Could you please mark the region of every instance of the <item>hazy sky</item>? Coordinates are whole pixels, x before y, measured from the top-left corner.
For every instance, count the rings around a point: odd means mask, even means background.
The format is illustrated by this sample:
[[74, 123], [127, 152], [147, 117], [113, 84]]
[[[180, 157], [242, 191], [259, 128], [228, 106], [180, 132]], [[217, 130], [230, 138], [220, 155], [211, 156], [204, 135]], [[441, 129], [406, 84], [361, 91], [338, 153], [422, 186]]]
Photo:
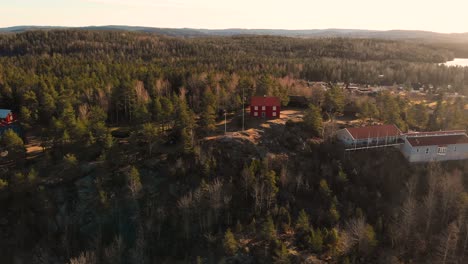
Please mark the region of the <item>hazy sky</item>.
[[468, 32], [468, 0], [319, 0], [191, 0], [0, 0], [0, 27], [23, 25], [83, 26], [94, 25], [127, 25], [177, 28], [181, 27], [202, 28], [264, 28], [287, 29], [348, 28], [385, 30], [392, 29], [415, 29], [442, 32]]

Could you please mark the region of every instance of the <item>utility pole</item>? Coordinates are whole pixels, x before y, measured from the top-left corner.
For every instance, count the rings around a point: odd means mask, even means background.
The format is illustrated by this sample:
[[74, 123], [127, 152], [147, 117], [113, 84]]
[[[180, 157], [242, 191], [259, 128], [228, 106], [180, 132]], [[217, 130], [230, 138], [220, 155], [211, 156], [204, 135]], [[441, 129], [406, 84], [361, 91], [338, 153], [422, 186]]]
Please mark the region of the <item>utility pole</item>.
[[245, 113], [244, 115], [245, 109], [244, 102], [245, 98], [244, 93], [244, 87], [242, 87], [242, 131], [244, 131], [244, 119], [245, 117], [244, 118]]

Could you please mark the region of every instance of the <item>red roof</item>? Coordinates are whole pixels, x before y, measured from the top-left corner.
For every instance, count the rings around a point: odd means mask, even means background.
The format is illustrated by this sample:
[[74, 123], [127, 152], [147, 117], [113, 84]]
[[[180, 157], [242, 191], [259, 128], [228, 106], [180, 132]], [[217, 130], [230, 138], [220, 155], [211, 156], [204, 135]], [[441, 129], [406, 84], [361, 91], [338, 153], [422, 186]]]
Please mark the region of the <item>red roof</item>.
[[465, 133], [460, 135], [452, 135], [432, 136], [412, 137], [408, 137], [407, 139], [409, 143], [413, 146], [426, 146], [443, 145], [464, 144], [468, 144], [468, 137]]
[[369, 126], [357, 128], [346, 128], [353, 137], [355, 139], [377, 138], [381, 138], [398, 136], [402, 133], [401, 132], [395, 125], [378, 125], [374, 126]]
[[278, 97], [269, 97], [257, 96], [253, 96], [255, 97], [251, 97], [251, 105], [256, 106], [280, 106], [280, 101]]
[[447, 131], [440, 131], [422, 132], [412, 132], [405, 134], [405, 135], [409, 137], [422, 136], [426, 136], [443, 135], [451, 135], [458, 134], [456, 135], [464, 134], [467, 132], [464, 130], [449, 130]]

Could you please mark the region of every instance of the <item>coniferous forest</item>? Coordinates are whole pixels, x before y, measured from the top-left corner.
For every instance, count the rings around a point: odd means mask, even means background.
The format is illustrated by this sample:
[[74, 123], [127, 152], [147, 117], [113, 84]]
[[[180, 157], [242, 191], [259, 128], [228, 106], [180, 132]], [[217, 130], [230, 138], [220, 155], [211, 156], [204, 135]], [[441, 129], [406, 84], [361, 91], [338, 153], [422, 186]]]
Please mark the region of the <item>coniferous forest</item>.
[[[0, 157], [0, 263], [357, 263], [467, 263], [468, 256], [468, 161], [420, 164], [409, 164], [395, 148], [349, 153], [333, 138], [333, 132], [341, 126], [334, 121], [351, 112], [362, 121], [396, 124], [402, 131], [419, 130], [467, 129], [468, 67], [449, 67], [439, 64], [454, 58], [463, 47], [421, 42], [370, 39], [330, 38], [307, 39], [271, 36], [245, 36], [184, 38], [123, 31], [43, 30], [0, 35], [0, 107], [17, 113], [21, 133], [5, 132], [0, 139], [0, 149], [7, 154]], [[252, 135], [255, 122], [247, 117], [246, 130], [242, 135], [242, 108], [248, 106], [250, 96], [276, 95], [287, 108], [291, 95], [307, 97], [311, 105], [303, 109], [303, 118], [259, 129]], [[385, 91], [371, 96], [359, 97], [349, 95], [337, 85], [352, 83], [370, 86], [397, 86], [409, 91], [416, 85], [439, 88], [428, 93], [426, 98], [432, 106]], [[224, 137], [225, 112], [230, 132], [236, 131], [242, 136]], [[310, 84], [319, 82], [329, 87], [323, 91]], [[456, 99], [443, 95], [456, 93]]]

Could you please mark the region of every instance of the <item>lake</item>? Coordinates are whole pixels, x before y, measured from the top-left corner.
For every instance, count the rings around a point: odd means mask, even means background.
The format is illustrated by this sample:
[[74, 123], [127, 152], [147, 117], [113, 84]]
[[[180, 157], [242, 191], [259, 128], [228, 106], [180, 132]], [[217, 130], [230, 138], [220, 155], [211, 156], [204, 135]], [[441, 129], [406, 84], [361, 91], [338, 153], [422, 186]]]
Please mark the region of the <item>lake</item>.
[[449, 61], [443, 64], [447, 66], [457, 66], [468, 67], [468, 58], [456, 58], [452, 61]]

